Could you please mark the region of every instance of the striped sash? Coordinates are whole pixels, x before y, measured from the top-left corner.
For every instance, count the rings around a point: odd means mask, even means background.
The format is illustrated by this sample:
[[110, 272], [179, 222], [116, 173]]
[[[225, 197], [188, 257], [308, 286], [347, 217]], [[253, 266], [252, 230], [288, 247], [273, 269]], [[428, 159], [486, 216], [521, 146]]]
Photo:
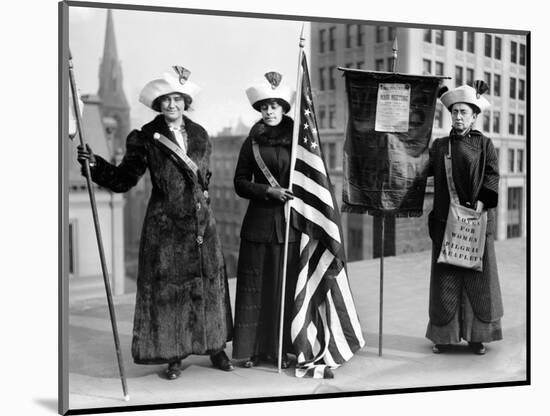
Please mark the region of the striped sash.
[[199, 172], [198, 167], [194, 161], [190, 158], [187, 155], [184, 151], [167, 137], [159, 133], [155, 133], [152, 137], [176, 155], [180, 161], [181, 161], [193, 172], [195, 176], [199, 177]]

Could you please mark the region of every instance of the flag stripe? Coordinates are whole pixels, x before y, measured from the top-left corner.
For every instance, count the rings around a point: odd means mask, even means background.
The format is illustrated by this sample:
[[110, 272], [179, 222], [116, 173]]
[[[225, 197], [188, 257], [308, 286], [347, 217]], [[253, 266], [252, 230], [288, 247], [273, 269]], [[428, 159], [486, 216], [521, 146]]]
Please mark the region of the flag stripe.
[[308, 202], [313, 205], [317, 206], [325, 204], [331, 211], [327, 214], [332, 217], [334, 207], [331, 193], [327, 187], [320, 183], [319, 183], [321, 178], [317, 175], [314, 177], [307, 177], [300, 171], [296, 169], [293, 186], [293, 193], [296, 187], [301, 187], [303, 191], [306, 191], [317, 198], [317, 201]]
[[292, 206], [297, 212], [310, 221], [314, 223], [323, 229], [328, 236], [334, 240], [339, 243], [341, 242], [340, 237], [340, 231], [337, 225], [333, 222], [326, 218], [319, 210], [312, 206], [307, 204], [302, 200], [295, 198], [292, 202]]
[[330, 191], [330, 185], [328, 179], [326, 175], [316, 170], [312, 170], [308, 164], [305, 161], [298, 159], [295, 165], [295, 178], [292, 184], [301, 183], [299, 179], [301, 176], [297, 175], [299, 174], [306, 177], [315, 182], [319, 186], [324, 188], [330, 198], [327, 199], [326, 205], [333, 206], [332, 195]]

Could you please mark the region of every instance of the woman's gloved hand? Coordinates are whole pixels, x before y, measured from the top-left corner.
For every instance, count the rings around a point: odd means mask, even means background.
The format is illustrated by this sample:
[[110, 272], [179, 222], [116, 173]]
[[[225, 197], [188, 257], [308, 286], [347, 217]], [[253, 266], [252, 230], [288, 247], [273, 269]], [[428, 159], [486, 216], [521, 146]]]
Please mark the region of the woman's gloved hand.
[[290, 190], [279, 187], [269, 187], [267, 190], [267, 194], [268, 198], [283, 202], [286, 202], [294, 198], [294, 196]]
[[89, 162], [90, 167], [91, 167], [95, 166], [96, 162], [95, 156], [94, 155], [89, 145], [87, 143], [85, 148], [81, 145], [80, 144], [77, 148], [77, 160], [84, 168], [86, 160]]

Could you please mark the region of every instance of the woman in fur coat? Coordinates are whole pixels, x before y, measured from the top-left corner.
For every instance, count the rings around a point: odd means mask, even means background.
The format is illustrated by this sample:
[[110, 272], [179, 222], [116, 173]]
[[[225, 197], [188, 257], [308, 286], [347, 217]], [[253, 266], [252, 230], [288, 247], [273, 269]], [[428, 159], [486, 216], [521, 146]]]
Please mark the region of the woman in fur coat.
[[[478, 115], [490, 104], [482, 95], [488, 88], [483, 81], [476, 81], [475, 87], [462, 86], [441, 95], [441, 100], [451, 113], [452, 125], [450, 136], [435, 140], [430, 150], [430, 174], [434, 176], [434, 205], [430, 217], [430, 234], [433, 244], [430, 290], [429, 321], [426, 336], [434, 343], [433, 353], [443, 353], [450, 344], [458, 343], [463, 339], [469, 343], [469, 347], [475, 354], [483, 354], [487, 351], [483, 343], [502, 339], [501, 319], [503, 312], [494, 245], [495, 209], [497, 205], [499, 176], [497, 155], [491, 140], [473, 127]], [[450, 145], [451, 151], [453, 181], [461, 204], [480, 211], [487, 210], [487, 224], [485, 250], [483, 258], [483, 271], [476, 271], [437, 262], [442, 244], [450, 202], [444, 161]], [[485, 169], [482, 176], [484, 161]]]
[[[242, 224], [237, 276], [237, 286], [233, 348], [233, 357], [237, 359], [246, 358], [244, 366], [249, 368], [257, 365], [262, 360], [274, 361], [278, 358], [280, 309], [283, 268], [285, 225], [284, 205], [293, 195], [288, 191], [293, 124], [293, 120], [284, 114], [289, 111], [294, 93], [289, 87], [281, 83], [281, 75], [275, 72], [266, 73], [266, 81], [248, 88], [246, 92], [252, 107], [260, 112], [262, 117], [252, 128], [240, 151], [234, 178], [234, 185], [238, 195], [250, 201]], [[299, 233], [291, 226], [290, 231], [286, 289], [282, 368], [288, 367], [287, 352], [291, 352], [290, 331], [290, 312], [297, 276]]]
[[139, 101], [161, 114], [138, 130], [131, 131], [127, 139], [125, 156], [118, 166], [114, 166], [88, 149], [79, 148], [78, 159], [81, 164], [89, 160], [93, 182], [114, 192], [126, 192], [135, 185], [148, 168], [151, 177], [152, 190], [141, 233], [132, 347], [132, 354], [136, 364], [168, 364], [165, 374], [168, 379], [176, 379], [180, 374], [180, 361], [191, 354], [209, 355], [214, 366], [227, 372], [234, 368], [224, 351], [226, 342], [231, 338], [232, 322], [223, 256], [208, 198], [209, 164], [211, 145], [205, 129], [184, 115], [199, 87], [188, 80], [189, 72], [185, 68], [174, 66], [175, 73], [165, 73], [162, 78], [151, 81], [142, 90]]

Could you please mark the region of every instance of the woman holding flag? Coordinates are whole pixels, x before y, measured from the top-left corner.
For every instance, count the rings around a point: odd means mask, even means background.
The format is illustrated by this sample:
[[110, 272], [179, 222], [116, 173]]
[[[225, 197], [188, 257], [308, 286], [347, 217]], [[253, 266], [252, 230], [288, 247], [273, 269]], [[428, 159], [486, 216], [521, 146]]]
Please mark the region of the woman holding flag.
[[148, 168], [152, 183], [152, 191], [143, 225], [140, 246], [132, 348], [132, 354], [136, 364], [169, 364], [164, 375], [169, 379], [175, 379], [181, 374], [180, 361], [191, 354], [209, 355], [214, 367], [230, 372], [234, 367], [224, 351], [226, 342], [231, 338], [231, 315], [223, 255], [208, 197], [209, 169], [211, 143], [205, 130], [184, 115], [198, 91], [198, 86], [188, 80], [190, 72], [183, 67], [173, 66], [171, 71], [145, 85], [139, 97], [140, 102], [160, 114], [140, 129], [132, 131], [127, 138], [125, 157], [117, 167], [92, 152], [88, 145], [86, 150], [79, 145], [78, 159], [81, 164], [90, 163], [93, 182], [114, 192], [126, 192], [136, 184]]
[[[276, 361], [279, 347], [279, 323], [281, 303], [285, 230], [285, 203], [294, 197], [288, 188], [289, 182], [293, 128], [293, 120], [286, 115], [294, 98], [294, 91], [282, 82], [282, 75], [276, 72], [268, 72], [261, 83], [251, 86], [246, 93], [252, 107], [261, 114], [261, 118], [252, 128], [240, 151], [234, 178], [234, 185], [238, 195], [250, 200], [242, 225], [237, 277], [237, 286], [233, 348], [233, 358], [240, 359], [247, 358], [243, 365], [248, 368], [256, 366], [262, 360]], [[283, 330], [283, 351], [281, 367], [286, 368], [290, 365], [287, 353], [292, 352], [290, 336], [290, 316], [297, 275], [299, 254], [299, 232], [290, 225], [285, 298], [285, 308]]]

